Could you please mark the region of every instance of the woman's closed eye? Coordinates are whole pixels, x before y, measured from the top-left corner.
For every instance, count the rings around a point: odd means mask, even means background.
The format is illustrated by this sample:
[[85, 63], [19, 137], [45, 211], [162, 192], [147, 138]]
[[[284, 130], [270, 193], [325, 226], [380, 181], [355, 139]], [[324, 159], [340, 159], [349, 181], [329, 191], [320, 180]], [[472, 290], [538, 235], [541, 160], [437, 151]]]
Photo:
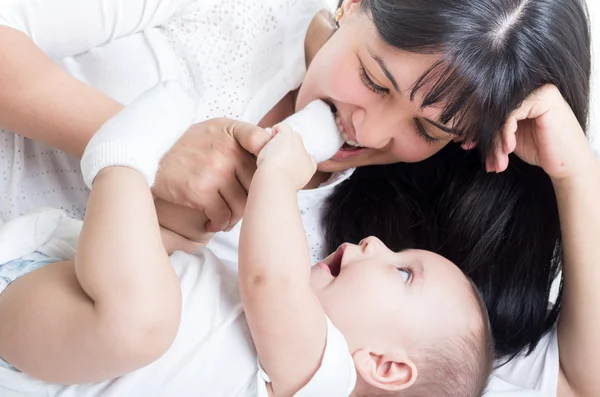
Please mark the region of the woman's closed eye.
[[405, 283], [409, 283], [412, 279], [413, 273], [411, 268], [409, 267], [398, 267], [397, 269], [403, 279], [404, 279]]
[[[375, 83], [369, 76], [364, 66], [361, 65], [360, 70], [360, 75], [361, 79], [366, 86], [373, 92], [383, 97], [387, 96], [390, 92], [390, 90]], [[432, 145], [440, 141], [440, 139], [432, 136], [427, 133], [422, 123], [415, 117], [414, 121], [416, 128], [417, 134], [425, 140], [427, 144]]]
[[389, 94], [390, 90], [377, 84], [369, 77], [364, 66], [360, 66], [360, 75], [361, 79], [366, 86], [373, 92], [381, 96], [385, 96]]
[[427, 133], [421, 121], [416, 118], [414, 120], [417, 132], [417, 134], [425, 140], [427, 144], [432, 145], [440, 141], [440, 139], [439, 138], [433, 137]]

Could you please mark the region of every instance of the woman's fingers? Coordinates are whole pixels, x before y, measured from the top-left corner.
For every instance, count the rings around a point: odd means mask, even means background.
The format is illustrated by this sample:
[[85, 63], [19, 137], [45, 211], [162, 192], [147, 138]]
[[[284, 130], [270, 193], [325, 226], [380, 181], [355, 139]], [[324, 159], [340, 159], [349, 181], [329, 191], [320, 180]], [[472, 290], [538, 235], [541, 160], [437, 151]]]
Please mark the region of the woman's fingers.
[[[227, 204], [231, 213], [228, 225], [224, 230], [227, 231], [231, 230], [242, 218], [247, 200], [247, 192], [245, 188], [239, 183], [231, 183], [221, 188], [220, 193], [221, 196]], [[209, 231], [211, 226], [209, 225]]]
[[487, 172], [503, 172], [508, 168], [509, 160], [509, 155], [514, 152], [516, 145], [516, 135], [518, 128], [518, 121], [526, 117], [531, 106], [530, 101], [522, 105], [510, 114], [498, 138], [498, 143], [496, 146], [495, 153], [489, 157], [486, 166]]
[[249, 153], [245, 152], [240, 154], [239, 166], [235, 168], [235, 176], [241, 185], [247, 193], [249, 190], [252, 179], [257, 168], [256, 159]]
[[463, 150], [470, 150], [476, 147], [477, 145], [478, 144], [474, 141], [464, 141], [460, 143]]
[[257, 156], [265, 145], [270, 141], [272, 137], [271, 134], [264, 129], [248, 123], [247, 123], [237, 121], [228, 126], [228, 131], [243, 149]]
[[229, 226], [232, 215], [230, 207], [222, 196], [217, 191], [205, 200], [206, 204], [204, 211], [210, 220], [206, 225], [207, 231], [212, 232], [225, 231]]

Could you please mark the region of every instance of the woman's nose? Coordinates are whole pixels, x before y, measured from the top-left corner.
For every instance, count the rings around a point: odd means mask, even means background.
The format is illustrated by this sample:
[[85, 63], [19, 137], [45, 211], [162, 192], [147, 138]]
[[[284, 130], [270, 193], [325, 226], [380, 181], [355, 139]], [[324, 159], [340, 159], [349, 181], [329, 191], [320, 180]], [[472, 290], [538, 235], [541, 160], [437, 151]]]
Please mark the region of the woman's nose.
[[355, 111], [356, 116], [353, 116], [353, 123], [355, 130], [357, 141], [360, 145], [375, 149], [382, 149], [386, 147], [394, 137], [394, 125], [389, 118], [383, 117], [379, 117], [375, 114], [371, 115], [366, 113], [363, 109]]

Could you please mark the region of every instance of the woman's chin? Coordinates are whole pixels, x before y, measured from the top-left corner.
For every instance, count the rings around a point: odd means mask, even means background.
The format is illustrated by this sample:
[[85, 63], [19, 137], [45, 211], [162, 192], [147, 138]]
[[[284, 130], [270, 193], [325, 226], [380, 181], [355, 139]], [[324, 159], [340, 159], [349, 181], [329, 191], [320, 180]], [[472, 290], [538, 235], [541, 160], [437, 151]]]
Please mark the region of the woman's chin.
[[340, 149], [332, 158], [326, 161], [319, 163], [317, 167], [318, 171], [331, 173], [334, 172], [338, 172], [353, 168], [360, 164], [361, 164], [360, 160], [363, 155], [365, 150], [357, 150], [349, 151]]
[[353, 168], [366, 165], [370, 165], [373, 163], [369, 161], [369, 153], [373, 149], [358, 149], [360, 150], [347, 151], [341, 150], [331, 159], [318, 164], [318, 171], [330, 173], [344, 171]]

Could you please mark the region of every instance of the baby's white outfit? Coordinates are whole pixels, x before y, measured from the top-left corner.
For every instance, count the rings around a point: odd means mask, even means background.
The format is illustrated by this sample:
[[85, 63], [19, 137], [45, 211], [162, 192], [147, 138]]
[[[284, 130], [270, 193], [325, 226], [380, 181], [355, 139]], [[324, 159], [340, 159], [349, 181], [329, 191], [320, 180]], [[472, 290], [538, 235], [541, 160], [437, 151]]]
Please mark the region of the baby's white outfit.
[[[0, 396], [113, 397], [131, 396], [150, 397], [176, 396], [181, 397], [267, 397], [268, 376], [260, 367], [242, 308], [234, 265], [226, 266], [209, 249], [202, 249], [194, 255], [178, 252], [171, 256], [171, 261], [181, 282], [183, 301], [182, 321], [175, 342], [165, 355], [150, 365], [117, 379], [105, 382], [74, 386], [62, 386], [38, 381], [13, 369], [0, 366]], [[0, 225], [0, 250], [5, 261], [23, 257], [32, 249], [46, 256], [63, 260], [72, 258], [81, 221], [66, 218], [60, 210], [41, 210]], [[300, 397], [348, 397], [353, 390], [356, 379], [354, 364], [344, 337], [327, 318], [323, 318], [328, 323], [326, 348], [320, 367], [309, 382], [296, 395]]]

